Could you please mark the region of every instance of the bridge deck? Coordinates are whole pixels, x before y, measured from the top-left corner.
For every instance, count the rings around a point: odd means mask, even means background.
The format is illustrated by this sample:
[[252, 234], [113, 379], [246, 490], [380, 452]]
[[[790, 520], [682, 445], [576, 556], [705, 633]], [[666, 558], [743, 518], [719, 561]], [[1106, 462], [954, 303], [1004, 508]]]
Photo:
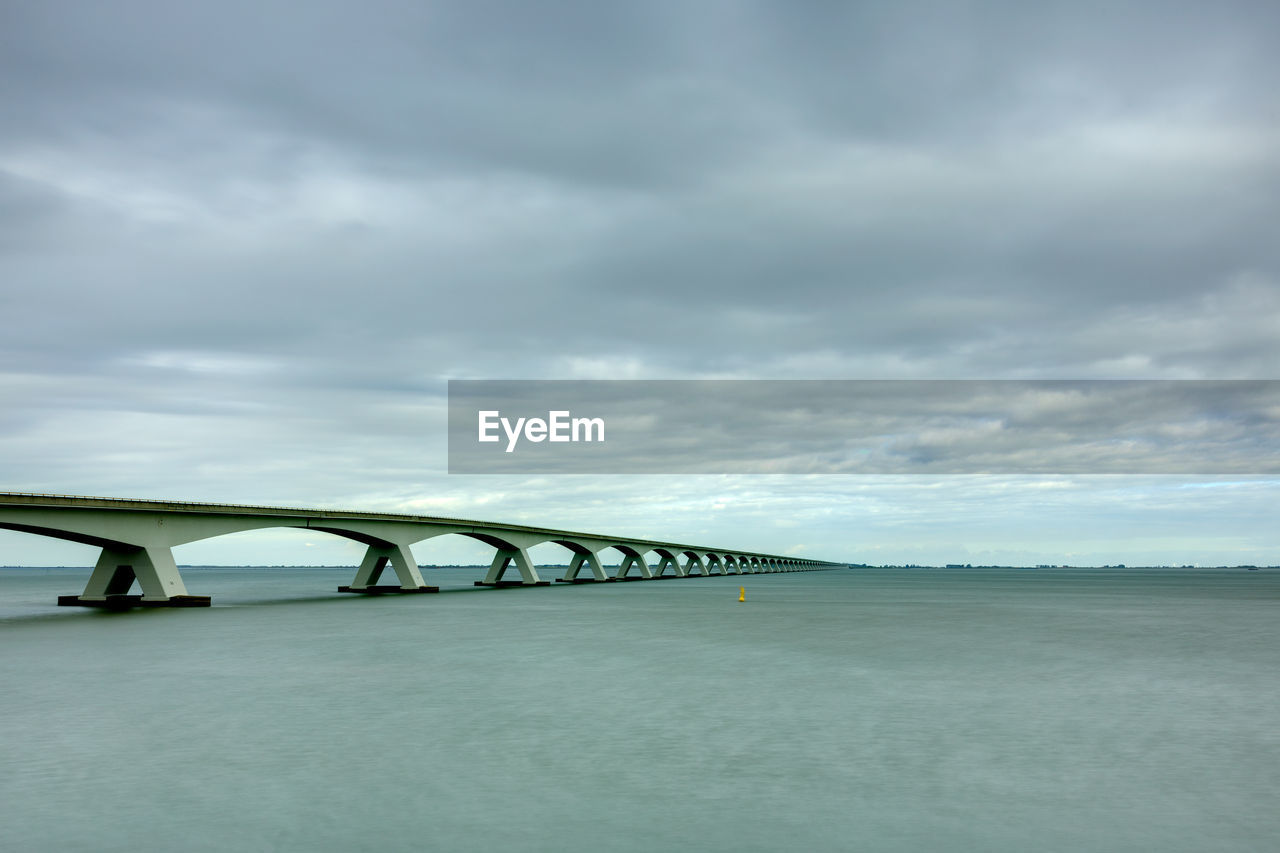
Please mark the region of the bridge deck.
[[[274, 527], [306, 528], [344, 537], [366, 544], [367, 551], [352, 583], [339, 591], [371, 594], [436, 592], [437, 588], [425, 584], [409, 546], [439, 535], [462, 534], [496, 548], [487, 577], [476, 585], [493, 587], [546, 585], [529, 557], [528, 548], [551, 541], [574, 552], [564, 583], [657, 579], [730, 574], [806, 571], [833, 568], [841, 564], [782, 555], [526, 525], [399, 513], [7, 492], [0, 494], [0, 527], [99, 546], [103, 549], [83, 594], [60, 597], [59, 604], [105, 607], [154, 606], [208, 606], [209, 597], [189, 595], [172, 556], [172, 547], [235, 532]], [[623, 554], [623, 561], [610, 577], [598, 555], [610, 547]], [[376, 584], [387, 567], [394, 570], [399, 586]], [[520, 580], [502, 579], [511, 566], [519, 572]], [[645, 554], [654, 553], [659, 561], [651, 567]], [[135, 581], [142, 591], [141, 596], [130, 594]]]

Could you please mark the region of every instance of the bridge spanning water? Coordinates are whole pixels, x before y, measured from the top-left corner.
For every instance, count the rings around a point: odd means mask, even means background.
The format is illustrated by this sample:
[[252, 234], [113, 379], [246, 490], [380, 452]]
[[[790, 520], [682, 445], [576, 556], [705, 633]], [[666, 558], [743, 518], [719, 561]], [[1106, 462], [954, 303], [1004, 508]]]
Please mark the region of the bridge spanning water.
[[[368, 594], [438, 592], [438, 587], [426, 585], [410, 546], [440, 535], [459, 534], [484, 542], [496, 550], [482, 587], [546, 585], [529, 556], [529, 548], [548, 542], [563, 546], [573, 556], [560, 582], [581, 583], [821, 570], [845, 565], [790, 556], [567, 531], [558, 529], [403, 514], [0, 492], [0, 527], [101, 547], [101, 553], [82, 594], [59, 596], [60, 605], [120, 608], [132, 606], [209, 606], [210, 597], [189, 594], [172, 553], [172, 547], [237, 532], [276, 527], [302, 528], [332, 534], [363, 543], [368, 547], [351, 583], [338, 591]], [[600, 553], [614, 548], [623, 558], [612, 575], [605, 569]], [[399, 585], [378, 584], [388, 566], [393, 570]], [[513, 565], [520, 580], [503, 578]], [[142, 594], [130, 594], [136, 581]]]

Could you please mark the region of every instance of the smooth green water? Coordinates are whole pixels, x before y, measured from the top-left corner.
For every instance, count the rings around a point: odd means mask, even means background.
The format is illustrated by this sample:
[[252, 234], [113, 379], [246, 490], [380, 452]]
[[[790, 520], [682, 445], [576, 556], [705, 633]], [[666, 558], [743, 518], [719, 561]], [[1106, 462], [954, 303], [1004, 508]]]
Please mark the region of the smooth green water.
[[470, 589], [475, 572], [437, 570], [440, 595], [362, 598], [332, 592], [352, 570], [184, 570], [190, 591], [215, 596], [212, 609], [107, 613], [51, 606], [58, 594], [79, 592], [87, 571], [0, 570], [0, 822], [5, 850], [724, 850], [1263, 850], [1280, 836], [1274, 800], [1280, 789], [1279, 573], [1266, 571], [866, 570], [509, 590]]

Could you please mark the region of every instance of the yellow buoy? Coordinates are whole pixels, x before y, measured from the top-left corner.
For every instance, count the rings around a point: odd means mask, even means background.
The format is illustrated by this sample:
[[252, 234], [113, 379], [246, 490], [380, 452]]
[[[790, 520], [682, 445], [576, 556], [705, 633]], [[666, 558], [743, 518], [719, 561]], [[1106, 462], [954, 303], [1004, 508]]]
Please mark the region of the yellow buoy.
[[739, 602], [745, 602], [745, 587], [740, 587], [740, 593]]

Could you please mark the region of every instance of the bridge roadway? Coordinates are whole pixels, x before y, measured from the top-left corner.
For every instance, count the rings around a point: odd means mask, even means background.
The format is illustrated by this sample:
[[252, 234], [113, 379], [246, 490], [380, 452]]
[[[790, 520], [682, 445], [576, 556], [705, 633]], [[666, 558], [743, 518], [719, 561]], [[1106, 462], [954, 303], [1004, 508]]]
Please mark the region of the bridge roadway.
[[[320, 531], [363, 543], [368, 547], [350, 585], [338, 591], [369, 594], [439, 592], [425, 583], [410, 546], [439, 535], [460, 534], [495, 547], [495, 555], [484, 580], [475, 582], [479, 586], [547, 585], [528, 556], [529, 548], [549, 541], [565, 547], [573, 557], [561, 582], [581, 583], [737, 574], [823, 570], [845, 565], [788, 556], [508, 524], [403, 514], [0, 492], [0, 527], [101, 547], [101, 553], [82, 594], [59, 596], [59, 605], [119, 608], [134, 606], [209, 606], [210, 597], [189, 594], [173, 557], [172, 547], [226, 534], [264, 528], [287, 527]], [[600, 554], [611, 547], [623, 556], [613, 576], [606, 573]], [[393, 569], [399, 585], [377, 584], [388, 565]], [[520, 580], [503, 580], [512, 565], [519, 572]], [[136, 579], [142, 595], [129, 594]]]

